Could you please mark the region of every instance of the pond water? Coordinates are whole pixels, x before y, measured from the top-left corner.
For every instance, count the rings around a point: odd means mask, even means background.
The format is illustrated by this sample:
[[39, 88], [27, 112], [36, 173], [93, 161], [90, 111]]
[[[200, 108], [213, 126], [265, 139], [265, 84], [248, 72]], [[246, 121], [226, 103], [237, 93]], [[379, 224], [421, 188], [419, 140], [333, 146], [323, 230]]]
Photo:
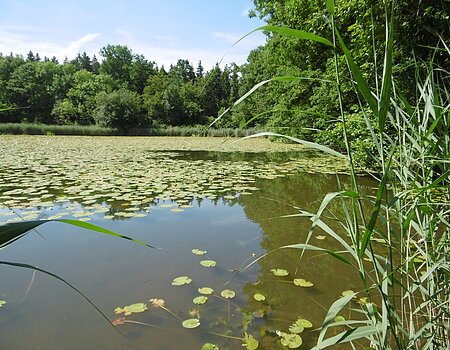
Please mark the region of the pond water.
[[[325, 193], [333, 192], [348, 182], [347, 176], [316, 173], [318, 156], [308, 152], [282, 153], [234, 153], [152, 149], [143, 139], [125, 147], [111, 139], [47, 138], [15, 139], [0, 140], [3, 158], [0, 164], [0, 219], [3, 223], [39, 219], [77, 218], [135, 238], [158, 248], [153, 249], [128, 241], [51, 221], [0, 251], [2, 261], [18, 262], [38, 267], [59, 276], [82, 292], [112, 321], [125, 316], [125, 323], [113, 326], [76, 291], [54, 277], [29, 269], [0, 265], [0, 300], [7, 301], [0, 309], [0, 336], [2, 349], [176, 349], [200, 349], [205, 342], [217, 344], [220, 349], [242, 349], [242, 339], [245, 332], [259, 341], [259, 349], [283, 349], [278, 332], [290, 333], [289, 328], [299, 317], [313, 324], [300, 334], [305, 349], [313, 345], [328, 307], [346, 290], [359, 288], [358, 279], [350, 268], [327, 255], [295, 250], [277, 250], [247, 267], [255, 258], [286, 244], [305, 243], [311, 222], [301, 217], [280, 218], [298, 212], [298, 208], [316, 211]], [[330, 250], [340, 250], [339, 246], [322, 232], [314, 230], [310, 243]], [[136, 303], [146, 303], [147, 310], [129, 315], [117, 314], [114, 310]], [[205, 304], [194, 304], [193, 299], [201, 295], [198, 289], [205, 287], [213, 289]], [[201, 324], [194, 329], [183, 328], [182, 321], [197, 318]], [[172, 285], [174, 278], [187, 276], [190, 283], [178, 286]], [[164, 299], [164, 308], [153, 306], [150, 299]], [[223, 290], [232, 290], [235, 295], [232, 299], [223, 298]], [[293, 280], [305, 279], [307, 287], [295, 286]], [[362, 180], [369, 192], [373, 182]], [[199, 263], [205, 260], [216, 266], [206, 267]], [[204, 255], [193, 254], [192, 249], [203, 251]], [[339, 203], [331, 205], [339, 213]]]

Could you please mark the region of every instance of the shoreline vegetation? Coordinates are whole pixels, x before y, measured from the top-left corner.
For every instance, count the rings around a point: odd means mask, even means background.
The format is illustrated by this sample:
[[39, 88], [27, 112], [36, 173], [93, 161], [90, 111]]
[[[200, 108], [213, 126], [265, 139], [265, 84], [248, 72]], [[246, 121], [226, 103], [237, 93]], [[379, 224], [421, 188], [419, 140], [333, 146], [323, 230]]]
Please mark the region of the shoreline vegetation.
[[196, 126], [164, 126], [149, 128], [140, 128], [130, 129], [126, 131], [115, 128], [111, 128], [94, 125], [58, 125], [34, 123], [0, 123], [0, 135], [45, 135], [49, 136], [58, 135], [99, 136], [181, 136], [216, 137], [243, 137], [255, 134], [262, 131], [262, 129], [254, 128], [245, 129], [235, 128], [209, 128], [200, 125]]

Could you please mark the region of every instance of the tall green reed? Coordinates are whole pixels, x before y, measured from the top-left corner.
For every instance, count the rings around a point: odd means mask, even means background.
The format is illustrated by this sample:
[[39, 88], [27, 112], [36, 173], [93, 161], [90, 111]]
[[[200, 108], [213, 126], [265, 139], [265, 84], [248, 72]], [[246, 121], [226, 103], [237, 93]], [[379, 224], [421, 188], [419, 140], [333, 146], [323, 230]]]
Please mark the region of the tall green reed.
[[[319, 250], [328, 253], [340, 260], [353, 266], [363, 285], [361, 290], [341, 298], [330, 306], [319, 333], [315, 350], [350, 342], [354, 349], [358, 344], [371, 349], [450, 349], [450, 207], [450, 145], [449, 141], [450, 107], [450, 94], [446, 87], [450, 76], [448, 71], [427, 62], [428, 69], [424, 72], [422, 62], [417, 63], [417, 94], [414, 104], [410, 104], [397, 85], [393, 71], [395, 1], [390, 11], [390, 20], [386, 22], [386, 36], [382, 75], [374, 88], [369, 86], [336, 27], [334, 20], [334, 0], [326, 0], [333, 36], [331, 41], [313, 34], [287, 28], [265, 26], [258, 29], [322, 43], [334, 49], [336, 79], [335, 84], [338, 91], [341, 118], [351, 177], [351, 188], [326, 195], [317, 213], [300, 210], [297, 216], [308, 217], [312, 223], [306, 242], [282, 247], [280, 249]], [[360, 98], [360, 105], [375, 146], [375, 151], [371, 156], [378, 162], [378, 172], [374, 176], [379, 184], [375, 196], [366, 196], [359, 188], [359, 180], [347, 134], [347, 116], [344, 110], [339, 77], [338, 54], [343, 54], [356, 91]], [[320, 229], [342, 245], [340, 252], [329, 252], [308, 243], [313, 231]], [[342, 211], [339, 229], [333, 228], [326, 223], [325, 215], [331, 201], [340, 200]], [[334, 318], [345, 309], [352, 310], [353, 319], [344, 320]], [[311, 142], [309, 146], [331, 153], [329, 149]], [[367, 109], [377, 118], [374, 126], [370, 120]], [[439, 46], [450, 56], [449, 48], [442, 42]], [[255, 85], [250, 93], [274, 78]], [[305, 142], [290, 137], [292, 141]]]

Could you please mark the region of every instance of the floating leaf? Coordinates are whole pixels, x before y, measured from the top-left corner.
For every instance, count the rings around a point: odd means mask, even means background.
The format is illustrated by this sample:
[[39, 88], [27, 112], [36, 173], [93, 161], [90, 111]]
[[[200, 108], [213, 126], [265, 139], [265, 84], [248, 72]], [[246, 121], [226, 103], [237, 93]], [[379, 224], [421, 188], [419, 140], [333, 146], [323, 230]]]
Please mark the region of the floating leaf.
[[299, 334], [303, 332], [304, 331], [304, 327], [298, 323], [296, 322], [289, 326], [289, 332], [296, 334]]
[[198, 328], [196, 327], [200, 326], [200, 321], [198, 319], [194, 318], [190, 319], [188, 319], [183, 321], [182, 324], [183, 327], [189, 329]]
[[207, 287], [201, 287], [203, 288], [198, 288], [198, 292], [201, 294], [208, 295], [212, 294], [215, 291], [211, 288]]
[[222, 291], [221, 290], [221, 295], [222, 297], [227, 299], [231, 299], [235, 297], [235, 292], [231, 290], [227, 289]]
[[254, 296], [253, 296], [256, 301], [264, 301], [266, 299], [265, 296], [259, 293], [255, 293]]
[[319, 235], [315, 237], [316, 239], [321, 240], [325, 240], [326, 238], [326, 236], [320, 235]]
[[133, 313], [139, 313], [143, 312], [147, 310], [147, 308], [146, 304], [142, 303], [137, 303], [122, 307], [124, 308], [118, 307], [113, 311], [117, 314], [124, 313], [125, 316], [131, 315]]
[[300, 347], [302, 344], [302, 338], [297, 334], [292, 334], [281, 332], [279, 332], [279, 336], [281, 337], [281, 343], [282, 345], [292, 349]]
[[296, 286], [305, 287], [311, 287], [314, 285], [311, 282], [301, 278], [297, 279], [293, 279], [295, 280], [293, 281]]
[[299, 324], [300, 325], [304, 328], [312, 328], [313, 326], [313, 325], [310, 321], [305, 319], [299, 318], [295, 323]]
[[201, 305], [206, 303], [208, 299], [208, 297], [204, 296], [199, 296], [195, 298], [194, 297], [193, 302], [194, 304]]
[[215, 267], [216, 265], [216, 261], [212, 260], [204, 260], [200, 262], [201, 265], [205, 267]]
[[339, 315], [337, 315], [334, 319], [335, 322], [344, 322], [345, 320], [345, 318], [343, 316]]
[[176, 213], [180, 212], [184, 212], [184, 210], [180, 208], [173, 208], [175, 209], [170, 209], [171, 212], [178, 212]]
[[7, 303], [5, 300], [0, 300], [0, 307], [1, 307]]
[[259, 344], [259, 343], [253, 336], [246, 333], [244, 333], [243, 343], [242, 346], [246, 348], [248, 350], [255, 350], [258, 348]]
[[219, 350], [219, 347], [217, 345], [210, 343], [207, 343], [203, 344], [203, 345], [200, 350]]
[[341, 295], [344, 297], [350, 296], [351, 295], [356, 293], [352, 290], [345, 290], [347, 291], [343, 291]]
[[173, 280], [171, 284], [175, 286], [180, 286], [191, 283], [192, 281], [192, 279], [187, 276], [181, 276], [174, 279]]
[[154, 298], [149, 300], [155, 308], [156, 307], [164, 307], [165, 303], [166, 302], [162, 299], [161, 299]]
[[195, 255], [203, 255], [207, 253], [207, 251], [196, 249], [192, 249], [192, 253]]
[[287, 270], [283, 269], [271, 269], [271, 272], [276, 276], [287, 276], [289, 274]]

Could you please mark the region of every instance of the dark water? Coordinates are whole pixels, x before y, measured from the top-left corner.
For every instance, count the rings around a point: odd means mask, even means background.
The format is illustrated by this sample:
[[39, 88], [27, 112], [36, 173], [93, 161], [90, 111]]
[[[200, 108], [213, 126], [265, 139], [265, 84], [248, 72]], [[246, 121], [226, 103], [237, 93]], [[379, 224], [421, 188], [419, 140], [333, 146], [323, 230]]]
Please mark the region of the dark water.
[[[0, 265], [0, 300], [8, 301], [0, 310], [0, 346], [1, 350], [14, 349], [200, 349], [205, 342], [217, 343], [221, 349], [242, 349], [241, 341], [210, 334], [215, 333], [239, 337], [246, 331], [260, 341], [260, 349], [283, 349], [275, 331], [288, 332], [288, 326], [300, 317], [312, 321], [314, 329], [320, 326], [328, 308], [345, 290], [359, 288], [358, 280], [352, 269], [328, 255], [306, 252], [302, 258], [299, 250], [279, 250], [271, 253], [244, 270], [240, 271], [257, 257], [283, 245], [306, 242], [311, 221], [300, 217], [280, 218], [280, 216], [298, 213], [297, 206], [310, 211], [316, 211], [324, 194], [338, 190], [337, 176], [299, 173], [281, 178], [256, 180], [255, 185], [259, 190], [247, 195], [240, 195], [235, 199], [201, 199], [192, 201], [193, 208], [177, 214], [156, 205], [147, 217], [122, 220], [105, 220], [94, 214], [91, 222], [146, 242], [161, 249], [152, 249], [126, 241], [58, 223], [46, 224], [1, 251], [1, 260], [25, 263], [47, 270], [63, 278], [81, 291], [111, 320], [115, 319], [114, 308], [140, 302], [147, 303], [148, 311], [127, 316], [128, 320], [141, 322], [155, 326], [129, 323], [113, 327], [75, 291], [56, 278], [27, 269]], [[163, 298], [167, 308], [184, 320], [198, 315], [202, 325], [195, 329], [183, 329], [180, 321], [164, 310], [150, 306], [150, 298]], [[319, 230], [315, 230], [309, 243], [335, 251], [341, 249], [331, 238]], [[212, 287], [214, 291], [205, 305], [193, 305], [192, 298], [199, 296], [198, 287]], [[307, 328], [302, 334], [304, 348], [311, 348], [318, 333]], [[190, 276], [192, 283], [182, 286], [172, 286], [170, 281], [179, 276]], [[296, 287], [291, 281], [295, 278], [303, 278], [315, 284], [309, 288]], [[225, 288], [237, 292], [230, 303], [219, 296]], [[217, 267], [206, 268], [198, 264], [203, 258], [217, 261]], [[285, 277], [274, 276], [270, 269], [286, 269], [290, 274]], [[196, 256], [190, 251], [194, 248], [206, 250], [207, 256]], [[261, 303], [252, 298], [255, 293], [263, 294], [267, 299]], [[340, 175], [340, 186], [345, 186], [349, 179]], [[330, 207], [338, 214], [340, 205], [337, 201]], [[206, 156], [185, 154], [184, 159]], [[367, 180], [366, 187], [370, 190], [371, 182]]]

